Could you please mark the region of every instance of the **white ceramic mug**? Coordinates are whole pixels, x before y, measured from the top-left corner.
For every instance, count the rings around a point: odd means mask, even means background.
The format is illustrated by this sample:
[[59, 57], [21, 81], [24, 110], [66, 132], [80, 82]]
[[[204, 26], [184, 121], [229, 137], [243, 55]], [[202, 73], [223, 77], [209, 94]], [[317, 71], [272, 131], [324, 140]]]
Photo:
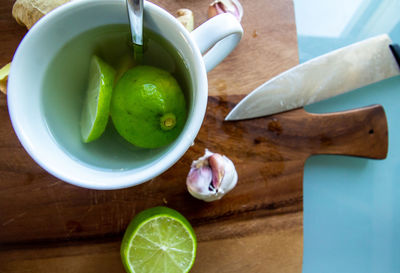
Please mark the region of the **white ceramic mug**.
[[[43, 92], [43, 86], [47, 84], [46, 72], [55, 55], [73, 38], [86, 31], [100, 26], [114, 24], [128, 24], [126, 5], [124, 0], [82, 0], [70, 2], [56, 9], [36, 23], [27, 34], [16, 51], [11, 67], [8, 85], [8, 104], [11, 120], [15, 131], [24, 148], [37, 163], [51, 174], [62, 180], [82, 187], [94, 189], [114, 189], [130, 187], [152, 179], [172, 166], [187, 150], [192, 144], [201, 126], [205, 114], [208, 94], [207, 71], [211, 70], [231, 52], [241, 39], [243, 31], [239, 22], [231, 14], [221, 14], [209, 20], [190, 33], [171, 15], [161, 8], [149, 2], [144, 2], [145, 26], [168, 40], [184, 59], [190, 79], [190, 92], [186, 94], [188, 103], [188, 117], [183, 131], [173, 143], [160, 149], [149, 150], [134, 148], [130, 149], [108, 141], [106, 136], [104, 142], [85, 144], [81, 142], [79, 131], [80, 110], [70, 98], [68, 92], [55, 91], [48, 96], [53, 98], [49, 102]], [[58, 79], [50, 79], [62, 86], [62, 84], [74, 84], [61, 77]], [[72, 69], [89, 69], [86, 67], [73, 67]]]

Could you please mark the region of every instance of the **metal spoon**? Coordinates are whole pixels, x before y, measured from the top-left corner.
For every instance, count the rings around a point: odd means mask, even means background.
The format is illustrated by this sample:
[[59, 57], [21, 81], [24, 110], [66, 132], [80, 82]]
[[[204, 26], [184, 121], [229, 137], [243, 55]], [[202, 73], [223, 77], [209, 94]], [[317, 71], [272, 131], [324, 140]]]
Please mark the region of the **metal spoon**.
[[133, 45], [134, 51], [134, 57], [136, 62], [140, 64], [143, 60], [143, 0], [126, 0], [128, 15], [129, 19]]

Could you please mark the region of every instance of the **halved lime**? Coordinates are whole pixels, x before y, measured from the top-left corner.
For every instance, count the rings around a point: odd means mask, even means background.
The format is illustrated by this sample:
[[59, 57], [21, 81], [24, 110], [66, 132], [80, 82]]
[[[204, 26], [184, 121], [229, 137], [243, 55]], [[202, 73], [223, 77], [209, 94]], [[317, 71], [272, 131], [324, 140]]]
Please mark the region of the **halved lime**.
[[122, 240], [121, 251], [122, 261], [127, 272], [133, 273], [147, 273], [151, 272], [164, 273], [178, 273], [189, 272], [193, 264], [195, 259], [197, 243], [195, 233], [189, 222], [179, 213], [172, 209], [164, 207], [155, 207], [144, 211], [138, 214], [129, 225]]
[[110, 105], [115, 74], [115, 70], [97, 56], [93, 56], [91, 60], [89, 74], [89, 81], [85, 99], [81, 116], [81, 133], [83, 141], [87, 143], [97, 139], [101, 136], [105, 129], [108, 121], [110, 109]]

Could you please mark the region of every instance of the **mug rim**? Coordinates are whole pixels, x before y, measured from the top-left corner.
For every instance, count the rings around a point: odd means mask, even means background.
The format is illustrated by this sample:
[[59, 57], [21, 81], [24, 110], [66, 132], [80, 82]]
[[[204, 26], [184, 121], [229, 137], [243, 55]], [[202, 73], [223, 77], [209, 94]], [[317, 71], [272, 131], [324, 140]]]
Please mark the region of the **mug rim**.
[[[93, 167], [89, 167], [86, 164], [78, 163], [79, 167], [78, 172], [87, 171], [97, 179], [88, 179], [71, 173], [71, 168], [67, 171], [63, 170], [65, 166], [56, 166], [52, 165], [36, 150], [38, 148], [24, 129], [22, 125], [21, 111], [18, 106], [18, 101], [21, 94], [14, 88], [16, 80], [21, 80], [22, 75], [17, 71], [19, 66], [25, 63], [23, 56], [24, 51], [33, 50], [24, 46], [29, 40], [34, 38], [39, 33], [45, 31], [45, 26], [50, 23], [62, 13], [84, 7], [87, 8], [92, 6], [101, 4], [112, 5], [125, 5], [125, 1], [121, 0], [82, 0], [67, 3], [57, 8], [45, 16], [40, 20], [30, 29], [21, 42], [16, 51], [12, 62], [9, 76], [7, 101], [11, 123], [18, 138], [24, 148], [27, 152], [34, 160], [38, 164], [49, 173], [58, 178], [68, 183], [85, 188], [104, 190], [125, 188], [141, 184], [159, 175], [168, 169], [180, 159], [193, 143], [201, 127], [205, 114], [208, 95], [208, 90], [207, 75], [202, 55], [190, 34], [172, 15], [160, 7], [152, 3], [145, 1], [144, 5], [145, 11], [163, 17], [169, 21], [180, 34], [184, 36], [184, 40], [192, 50], [192, 58], [195, 64], [193, 75], [195, 75], [198, 81], [192, 94], [194, 102], [192, 116], [187, 118], [185, 127], [179, 136], [180, 140], [175, 143], [173, 147], [154, 160], [152, 160], [156, 163], [147, 165], [138, 169], [132, 168], [125, 171], [117, 172], [113, 172], [108, 169], [100, 169]], [[57, 151], [72, 160], [71, 156], [60, 147], [57, 142], [53, 139]], [[50, 131], [45, 132], [52, 138]]]

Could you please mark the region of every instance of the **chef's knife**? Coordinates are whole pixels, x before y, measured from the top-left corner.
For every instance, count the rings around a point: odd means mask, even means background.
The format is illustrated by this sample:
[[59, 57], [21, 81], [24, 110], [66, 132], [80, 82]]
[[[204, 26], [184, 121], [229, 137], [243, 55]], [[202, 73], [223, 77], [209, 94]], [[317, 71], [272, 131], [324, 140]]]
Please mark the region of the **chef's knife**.
[[297, 108], [335, 96], [353, 90], [400, 74], [400, 50], [398, 45], [393, 44], [388, 35], [383, 34], [336, 50], [298, 65], [284, 72], [264, 83], [249, 94], [227, 115], [226, 120], [240, 120], [269, 115]]

